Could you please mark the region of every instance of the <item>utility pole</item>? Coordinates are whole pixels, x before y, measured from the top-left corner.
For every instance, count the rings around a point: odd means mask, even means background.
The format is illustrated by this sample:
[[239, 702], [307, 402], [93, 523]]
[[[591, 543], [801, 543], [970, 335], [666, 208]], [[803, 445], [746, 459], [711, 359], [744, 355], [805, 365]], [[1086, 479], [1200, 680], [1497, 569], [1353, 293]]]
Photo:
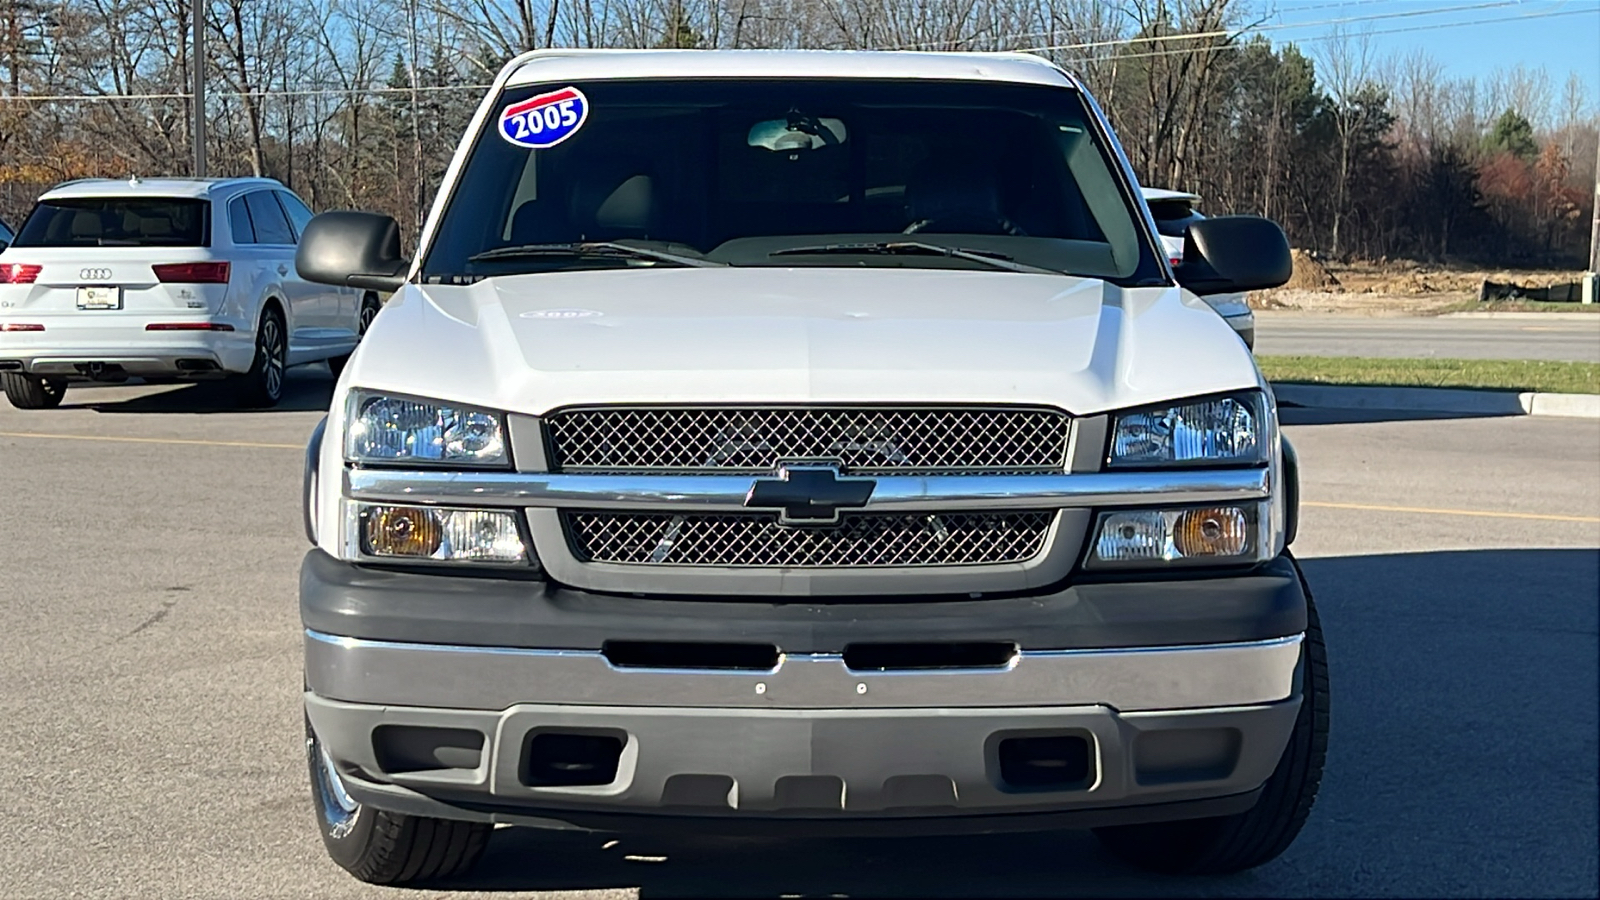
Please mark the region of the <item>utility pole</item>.
[[1597, 158], [1596, 162], [1593, 215], [1591, 229], [1591, 248], [1589, 266], [1583, 285], [1582, 302], [1588, 304], [1600, 302], [1600, 147], [1597, 147]]
[[194, 177], [207, 178], [206, 142], [206, 115], [205, 73], [206, 67], [204, 0], [191, 0], [192, 10], [192, 66], [193, 92], [192, 107], [193, 163]]

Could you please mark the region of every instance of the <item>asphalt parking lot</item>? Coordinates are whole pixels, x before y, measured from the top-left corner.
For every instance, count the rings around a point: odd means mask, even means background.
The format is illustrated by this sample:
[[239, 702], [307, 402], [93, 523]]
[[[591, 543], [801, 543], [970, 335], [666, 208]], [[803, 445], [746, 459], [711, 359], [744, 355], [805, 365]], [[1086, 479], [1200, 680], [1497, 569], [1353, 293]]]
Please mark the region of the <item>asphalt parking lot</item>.
[[[480, 871], [458, 887], [507, 897], [547, 891], [586, 897], [694, 895], [939, 895], [1596, 896], [1597, 886], [1597, 597], [1600, 593], [1600, 421], [1546, 418], [1430, 418], [1285, 410], [1304, 468], [1304, 518], [1297, 547], [1323, 612], [1333, 676], [1333, 732], [1322, 796], [1307, 828], [1285, 857], [1251, 874], [1200, 881], [1148, 877], [1110, 860], [1087, 834], [935, 839], [766, 842], [498, 831]], [[439, 896], [446, 891], [392, 892], [359, 885], [325, 858], [311, 818], [301, 740], [296, 572], [305, 544], [299, 519], [301, 447], [332, 387], [321, 367], [294, 372], [283, 410], [237, 413], [211, 386], [73, 388], [60, 411], [21, 413], [0, 402], [0, 671], [3, 705], [0, 896], [231, 897]]]

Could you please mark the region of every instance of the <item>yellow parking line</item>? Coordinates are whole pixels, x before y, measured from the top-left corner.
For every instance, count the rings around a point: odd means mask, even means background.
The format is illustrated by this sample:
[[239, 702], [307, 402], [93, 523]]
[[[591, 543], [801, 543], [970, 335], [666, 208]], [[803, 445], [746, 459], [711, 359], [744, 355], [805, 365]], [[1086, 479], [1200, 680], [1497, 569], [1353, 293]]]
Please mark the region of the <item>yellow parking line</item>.
[[1473, 510], [1354, 504], [1302, 501], [1301, 506], [1351, 510], [1447, 515], [1586, 523], [1600, 523], [1600, 517], [1578, 516]]
[[0, 432], [0, 437], [133, 443], [250, 448], [304, 450], [303, 445], [256, 442], [224, 441], [170, 438], [150, 438], [123, 436], [102, 436], [48, 433]]

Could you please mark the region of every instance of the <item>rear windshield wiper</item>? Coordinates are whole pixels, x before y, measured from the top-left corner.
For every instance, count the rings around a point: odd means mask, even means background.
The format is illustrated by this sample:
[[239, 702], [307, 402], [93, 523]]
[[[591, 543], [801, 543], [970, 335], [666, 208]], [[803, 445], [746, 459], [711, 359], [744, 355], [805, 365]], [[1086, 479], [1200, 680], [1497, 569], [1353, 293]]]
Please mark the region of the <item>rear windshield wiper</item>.
[[998, 269], [1027, 273], [1061, 275], [1062, 271], [1017, 262], [1005, 254], [971, 250], [918, 241], [839, 243], [781, 249], [767, 254], [772, 257], [788, 255], [819, 255], [832, 254], [857, 255], [935, 255], [982, 263]]
[[725, 267], [727, 263], [676, 254], [670, 252], [639, 247], [613, 242], [565, 242], [516, 245], [488, 250], [469, 257], [468, 262], [475, 262], [551, 256], [640, 259], [694, 267]]

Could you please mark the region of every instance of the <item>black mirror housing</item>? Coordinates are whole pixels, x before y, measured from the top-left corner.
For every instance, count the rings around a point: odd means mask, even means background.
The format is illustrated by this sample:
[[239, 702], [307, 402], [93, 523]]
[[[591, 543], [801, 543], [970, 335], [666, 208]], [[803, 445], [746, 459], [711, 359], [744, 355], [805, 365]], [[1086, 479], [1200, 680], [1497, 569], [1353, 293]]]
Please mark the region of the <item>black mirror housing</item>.
[[317, 215], [306, 225], [296, 250], [295, 264], [300, 277], [311, 282], [390, 292], [397, 290], [404, 282], [411, 263], [401, 256], [398, 222], [389, 216], [356, 211], [334, 211]]
[[1254, 216], [1225, 216], [1195, 221], [1186, 232], [1182, 262], [1173, 271], [1181, 285], [1198, 295], [1239, 292], [1277, 287], [1286, 283], [1292, 275], [1292, 259], [1287, 239], [1281, 228], [1271, 220]]

